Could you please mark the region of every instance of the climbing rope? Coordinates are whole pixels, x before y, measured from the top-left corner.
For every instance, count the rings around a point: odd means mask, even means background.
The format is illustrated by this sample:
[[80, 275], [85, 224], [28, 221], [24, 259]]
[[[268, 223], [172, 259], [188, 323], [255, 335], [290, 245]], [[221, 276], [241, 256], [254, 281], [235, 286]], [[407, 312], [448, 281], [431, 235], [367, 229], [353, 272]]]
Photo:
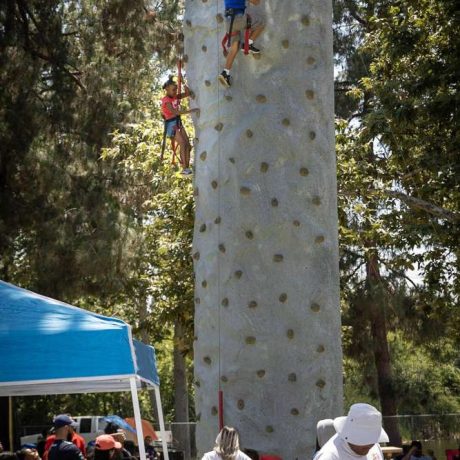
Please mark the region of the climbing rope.
[[[221, 262], [220, 264], [221, 254], [219, 250], [217, 253], [218, 258], [217, 263], [217, 292], [218, 314], [218, 404], [219, 432], [224, 426], [224, 397], [221, 380], [222, 378], [221, 340]], [[220, 131], [218, 131], [217, 136], [217, 174], [218, 188], [217, 203], [218, 217], [220, 221], [217, 225], [217, 246], [221, 245], [221, 226], [222, 224], [221, 217], [221, 144]], [[216, 23], [216, 45], [218, 69], [219, 72], [221, 66], [220, 51], [220, 38], [218, 21]], [[217, 102], [218, 122], [220, 123], [221, 118], [220, 103], [221, 96], [220, 91], [220, 85], [217, 83]], [[219, 0], [216, 0], [216, 18], [219, 18]]]

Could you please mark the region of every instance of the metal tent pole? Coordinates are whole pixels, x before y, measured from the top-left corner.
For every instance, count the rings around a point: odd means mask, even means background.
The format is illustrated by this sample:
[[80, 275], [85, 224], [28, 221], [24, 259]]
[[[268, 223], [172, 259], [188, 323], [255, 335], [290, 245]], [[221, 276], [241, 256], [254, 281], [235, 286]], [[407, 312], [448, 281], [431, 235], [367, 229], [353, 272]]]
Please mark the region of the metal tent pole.
[[163, 451], [163, 456], [164, 460], [169, 460], [169, 454], [167, 445], [166, 436], [165, 426], [163, 412], [161, 401], [160, 390], [158, 386], [155, 386], [155, 393], [159, 424], [160, 424], [160, 429], [161, 439]]
[[131, 377], [130, 380], [131, 393], [133, 405], [135, 422], [136, 428], [137, 438], [139, 450], [140, 460], [146, 460], [146, 455], [143, 432], [142, 421], [138, 396], [137, 389], [136, 381], [135, 377]]

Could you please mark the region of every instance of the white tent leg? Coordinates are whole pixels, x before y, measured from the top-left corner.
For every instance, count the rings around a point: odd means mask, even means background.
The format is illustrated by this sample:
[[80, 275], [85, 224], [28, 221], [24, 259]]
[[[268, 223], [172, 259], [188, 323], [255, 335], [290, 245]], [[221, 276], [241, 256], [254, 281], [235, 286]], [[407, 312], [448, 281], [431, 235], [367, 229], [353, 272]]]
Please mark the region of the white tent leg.
[[163, 452], [163, 456], [164, 460], [169, 460], [169, 456], [166, 438], [166, 434], [165, 427], [163, 412], [161, 401], [160, 391], [158, 386], [155, 386], [155, 393], [159, 424], [160, 424], [160, 432], [162, 444]]
[[146, 460], [146, 455], [145, 448], [143, 431], [141, 415], [139, 402], [137, 390], [136, 380], [133, 376], [130, 380], [131, 393], [133, 405], [135, 422], [136, 427], [137, 439], [138, 443], [140, 460]]

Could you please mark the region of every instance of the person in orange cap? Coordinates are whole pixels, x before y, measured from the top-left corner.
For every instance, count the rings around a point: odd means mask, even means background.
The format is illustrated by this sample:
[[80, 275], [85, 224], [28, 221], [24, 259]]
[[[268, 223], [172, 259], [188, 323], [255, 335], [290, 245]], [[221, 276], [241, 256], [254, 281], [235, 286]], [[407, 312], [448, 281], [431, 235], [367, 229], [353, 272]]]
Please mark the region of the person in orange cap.
[[122, 449], [122, 444], [114, 439], [111, 435], [104, 434], [99, 436], [96, 438], [94, 460], [111, 460], [114, 455], [116, 450]]

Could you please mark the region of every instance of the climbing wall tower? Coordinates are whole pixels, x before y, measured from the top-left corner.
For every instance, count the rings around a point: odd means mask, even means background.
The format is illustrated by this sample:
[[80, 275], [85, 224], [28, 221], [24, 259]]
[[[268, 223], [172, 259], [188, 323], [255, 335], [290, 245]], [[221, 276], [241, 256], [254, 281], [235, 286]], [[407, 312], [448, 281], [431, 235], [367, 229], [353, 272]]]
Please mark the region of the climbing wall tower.
[[219, 409], [218, 389], [224, 393], [224, 422], [239, 429], [245, 447], [281, 455], [284, 460], [307, 459], [314, 447], [316, 421], [342, 413], [342, 382], [339, 299], [336, 190], [336, 167], [334, 149], [333, 68], [332, 45], [332, 0], [262, 0], [260, 9], [266, 16], [266, 32], [258, 43], [264, 51], [260, 59], [240, 54], [234, 68], [234, 85], [229, 91], [219, 87], [217, 77], [225, 62], [219, 45], [224, 33], [223, 0], [186, 0], [184, 27], [188, 79], [194, 93], [192, 105], [201, 108], [200, 117], [195, 120], [197, 141], [195, 154], [196, 172], [195, 182], [196, 214], [194, 249], [196, 280], [196, 319], [195, 364], [197, 417], [197, 444], [200, 453], [211, 449], [218, 430]]

